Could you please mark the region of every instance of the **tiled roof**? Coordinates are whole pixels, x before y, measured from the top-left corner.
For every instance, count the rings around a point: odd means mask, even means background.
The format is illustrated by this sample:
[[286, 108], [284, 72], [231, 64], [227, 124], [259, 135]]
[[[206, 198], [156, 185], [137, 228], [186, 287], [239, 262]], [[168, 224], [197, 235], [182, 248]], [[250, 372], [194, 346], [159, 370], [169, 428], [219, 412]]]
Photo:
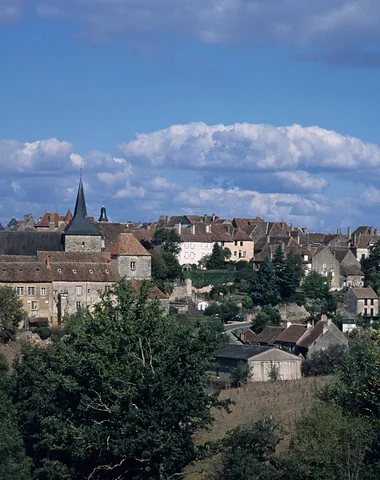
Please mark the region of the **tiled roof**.
[[340, 264], [341, 263], [350, 251], [348, 248], [336, 247], [329, 247], [331, 251], [334, 255]]
[[40, 217], [39, 221], [36, 226], [37, 227], [49, 227], [51, 221], [53, 222], [55, 227], [57, 228], [58, 227], [60, 222], [68, 223], [71, 221], [72, 217], [71, 211], [69, 210], [64, 217], [57, 212], [45, 212], [42, 217]]
[[356, 247], [359, 248], [367, 248], [375, 244], [379, 241], [380, 241], [380, 236], [378, 235], [359, 235], [356, 241]]
[[287, 328], [276, 338], [275, 343], [281, 342], [282, 343], [297, 343], [300, 339], [307, 331], [308, 327], [306, 325], [292, 324]]
[[341, 265], [340, 267], [340, 271], [341, 275], [346, 276], [363, 276], [364, 278], [364, 274], [359, 263], [356, 265]]
[[36, 253], [38, 261], [46, 262], [48, 259], [50, 262], [69, 263], [83, 262], [92, 263], [109, 263], [112, 261], [111, 258], [110, 253], [106, 252], [60, 252], [40, 251]]
[[286, 327], [276, 327], [268, 326], [260, 333], [255, 336], [254, 343], [258, 343], [272, 345], [280, 334], [282, 333], [285, 328]]
[[[148, 298], [152, 300], [154, 299], [159, 300], [168, 300], [169, 297], [164, 293], [155, 285], [154, 285], [152, 286], [151, 286], [149, 291]], [[131, 282], [130, 283], [137, 293], [138, 291], [139, 293], [141, 286], [141, 281], [140, 281], [133, 279], [129, 281]]]
[[377, 299], [378, 297], [374, 291], [371, 287], [367, 287], [365, 288], [353, 288], [351, 289], [355, 296], [359, 299]]
[[234, 241], [251, 241], [252, 243], [252, 240], [247, 233], [245, 233], [242, 229], [238, 228], [235, 228], [232, 235]]
[[225, 347], [220, 348], [213, 352], [213, 356], [217, 358], [225, 358], [241, 360], [245, 360], [255, 356], [272, 349], [273, 347], [250, 345], [244, 344], [246, 345], [229, 345]]
[[130, 233], [120, 233], [115, 241], [109, 246], [107, 250], [113, 255], [121, 255], [144, 256], [150, 256], [149, 252], [145, 249], [137, 239]]

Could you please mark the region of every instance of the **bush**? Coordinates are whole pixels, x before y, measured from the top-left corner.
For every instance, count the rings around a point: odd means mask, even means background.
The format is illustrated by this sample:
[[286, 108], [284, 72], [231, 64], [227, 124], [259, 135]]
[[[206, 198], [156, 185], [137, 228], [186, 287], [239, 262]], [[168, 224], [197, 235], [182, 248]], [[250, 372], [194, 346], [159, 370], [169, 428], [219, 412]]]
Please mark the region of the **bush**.
[[47, 339], [51, 336], [52, 332], [50, 327], [45, 326], [37, 328], [36, 332], [40, 337], [42, 340], [46, 340]]
[[235, 272], [231, 271], [223, 270], [214, 270], [210, 271], [204, 270], [192, 270], [185, 273], [186, 278], [192, 279], [192, 283], [195, 288], [202, 288], [209, 285], [216, 286], [214, 287], [229, 283], [233, 283], [235, 279]]
[[248, 383], [248, 381], [251, 376], [251, 374], [249, 366], [247, 362], [239, 362], [234, 370], [232, 370], [230, 377], [232, 386], [235, 387], [239, 387]]
[[334, 374], [343, 364], [345, 353], [347, 347], [338, 345], [333, 345], [325, 350], [321, 350], [316, 352], [302, 362], [302, 372], [304, 376], [324, 376]]

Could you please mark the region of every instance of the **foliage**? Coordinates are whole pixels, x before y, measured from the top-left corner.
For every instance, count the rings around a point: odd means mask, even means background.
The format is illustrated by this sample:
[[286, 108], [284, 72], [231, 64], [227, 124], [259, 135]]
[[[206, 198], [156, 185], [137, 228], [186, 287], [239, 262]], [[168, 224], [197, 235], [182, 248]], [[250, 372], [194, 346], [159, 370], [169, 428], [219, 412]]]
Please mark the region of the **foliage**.
[[252, 299], [255, 304], [260, 305], [276, 305], [281, 301], [279, 283], [275, 267], [268, 257], [263, 263], [256, 277], [256, 280], [254, 284], [254, 289], [252, 293]]
[[10, 391], [10, 383], [7, 370], [8, 368], [6, 359], [0, 354], [0, 480], [28, 480], [31, 478], [30, 467], [30, 461], [26, 458], [23, 444], [18, 427], [15, 410], [11, 402]]
[[210, 329], [200, 324], [198, 329], [190, 328], [174, 319], [164, 316], [158, 303], [147, 300], [149, 285], [143, 283], [138, 295], [129, 284], [119, 283], [113, 291], [106, 294], [93, 313], [82, 311], [68, 321], [65, 334], [46, 347], [25, 346], [22, 361], [16, 364], [14, 376], [16, 405], [27, 453], [33, 458], [35, 480], [124, 479], [138, 480], [171, 478], [197, 457], [197, 449], [193, 441], [194, 432], [212, 423], [210, 409], [221, 404], [216, 397], [207, 393], [207, 372], [212, 366], [211, 355], [214, 345], [209, 343]]
[[317, 403], [304, 413], [296, 425], [296, 432], [293, 439], [291, 452], [287, 456], [293, 466], [293, 478], [309, 480], [324, 480], [363, 479], [366, 468], [365, 463], [367, 450], [371, 443], [371, 433], [370, 424], [364, 419], [345, 414], [340, 408], [320, 403]]
[[278, 309], [269, 305], [265, 305], [261, 310], [255, 317], [252, 323], [252, 329], [255, 333], [259, 333], [264, 330], [265, 327], [270, 326], [279, 326], [281, 323], [281, 317], [280, 313]]
[[302, 294], [304, 303], [312, 319], [316, 320], [320, 318], [321, 314], [332, 313], [336, 308], [336, 303], [334, 300], [330, 291], [330, 284], [328, 278], [315, 271], [311, 271], [305, 278], [302, 284]]
[[9, 286], [0, 286], [0, 342], [6, 343], [15, 338], [19, 324], [22, 321], [25, 314], [22, 307], [22, 301], [17, 295], [15, 289]]
[[365, 286], [369, 286], [373, 288], [375, 292], [379, 295], [380, 293], [380, 241], [371, 247], [368, 258], [362, 259], [361, 262], [362, 268], [364, 275]]
[[152, 278], [155, 284], [162, 290], [166, 292], [170, 292], [172, 283], [176, 280], [181, 280], [184, 278], [182, 269], [177, 258], [171, 253], [164, 251], [153, 251], [152, 254]]
[[[258, 273], [250, 268], [248, 269], [241, 269], [236, 272], [235, 281], [235, 286], [237, 291], [243, 293], [247, 293], [245, 294], [250, 295], [254, 289], [257, 282], [257, 277]], [[248, 265], [245, 261], [244, 263]]]
[[304, 270], [301, 259], [300, 255], [297, 255], [290, 252], [287, 257], [284, 263], [284, 267], [281, 279], [280, 280], [280, 290], [281, 296], [283, 300], [290, 300], [295, 299], [300, 286], [301, 281], [304, 276]]
[[235, 280], [235, 272], [231, 271], [221, 270], [209, 270], [211, 271], [203, 270], [192, 270], [185, 273], [186, 278], [192, 279], [192, 283], [195, 288], [203, 288], [209, 285], [216, 286], [220, 286], [224, 284], [231, 283]]
[[282, 429], [272, 418], [264, 418], [254, 423], [238, 427], [228, 433], [226, 438], [223, 442], [223, 446], [220, 473], [220, 480], [274, 480], [279, 478], [275, 463], [275, 450], [282, 437]]
[[162, 251], [168, 252], [174, 255], [179, 254], [181, 249], [180, 244], [181, 242], [181, 238], [175, 229], [167, 229], [163, 228], [161, 229], [155, 230], [151, 243], [156, 246], [160, 246]]
[[44, 326], [45, 327], [41, 327], [37, 328], [36, 332], [40, 337], [42, 340], [46, 340], [47, 339], [51, 336], [52, 332], [50, 327]]
[[335, 373], [342, 367], [347, 347], [340, 345], [331, 345], [325, 350], [320, 350], [314, 353], [303, 361], [302, 368], [302, 372], [305, 377], [309, 376], [330, 375]]
[[231, 251], [227, 248], [220, 247], [218, 243], [214, 243], [213, 249], [211, 254], [208, 258], [206, 262], [206, 266], [207, 270], [216, 270], [223, 269], [225, 262], [225, 260], [231, 258]]
[[248, 310], [252, 309], [254, 305], [253, 304], [252, 298], [250, 296], [246, 295], [247, 296], [244, 296], [242, 303], [244, 308]]
[[268, 376], [271, 381], [277, 381], [281, 379], [280, 373], [279, 372], [279, 368], [278, 364], [277, 364], [271, 360], [268, 369]]
[[206, 308], [204, 314], [207, 316], [217, 316], [221, 321], [225, 323], [234, 319], [239, 312], [239, 308], [235, 302], [228, 298], [226, 298], [217, 303], [213, 303]]
[[249, 366], [247, 362], [242, 362], [242, 361], [237, 364], [236, 368], [232, 370], [230, 375], [231, 383], [233, 387], [239, 387], [248, 383], [248, 381], [251, 376], [251, 374]]

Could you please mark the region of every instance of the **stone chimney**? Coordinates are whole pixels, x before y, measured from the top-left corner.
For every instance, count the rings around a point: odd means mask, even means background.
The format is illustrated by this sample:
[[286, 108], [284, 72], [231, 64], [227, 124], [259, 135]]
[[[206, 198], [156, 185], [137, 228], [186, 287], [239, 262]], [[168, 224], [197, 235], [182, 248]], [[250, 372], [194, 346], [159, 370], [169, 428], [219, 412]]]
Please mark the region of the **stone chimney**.
[[352, 230], [351, 226], [348, 226], [347, 233], [349, 240], [351, 239], [352, 234]]
[[337, 231], [337, 235], [341, 235], [341, 228], [338, 228]]
[[206, 233], [211, 233], [211, 225], [206, 225], [206, 230], [205, 228]]
[[292, 324], [292, 322], [288, 320], [286, 322], [286, 328], [289, 328]]
[[51, 261], [50, 256], [49, 254], [46, 258], [46, 268], [51, 269]]
[[182, 227], [181, 223], [178, 223], [177, 226], [177, 231], [180, 236], [181, 234]]
[[194, 236], [195, 234], [195, 224], [192, 224], [191, 227], [191, 232]]
[[49, 216], [49, 230], [55, 230], [54, 213], [51, 213]]

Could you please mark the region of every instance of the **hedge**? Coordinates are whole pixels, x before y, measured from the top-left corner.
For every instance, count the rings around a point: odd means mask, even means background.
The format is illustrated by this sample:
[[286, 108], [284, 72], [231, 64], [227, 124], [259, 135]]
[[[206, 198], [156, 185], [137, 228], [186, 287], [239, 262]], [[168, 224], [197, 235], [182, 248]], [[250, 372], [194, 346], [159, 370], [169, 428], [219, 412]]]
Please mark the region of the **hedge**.
[[216, 286], [220, 286], [235, 281], [235, 277], [236, 273], [234, 271], [222, 270], [192, 270], [185, 273], [186, 278], [192, 279], [192, 283], [195, 288], [201, 288], [205, 287], [209, 285]]

